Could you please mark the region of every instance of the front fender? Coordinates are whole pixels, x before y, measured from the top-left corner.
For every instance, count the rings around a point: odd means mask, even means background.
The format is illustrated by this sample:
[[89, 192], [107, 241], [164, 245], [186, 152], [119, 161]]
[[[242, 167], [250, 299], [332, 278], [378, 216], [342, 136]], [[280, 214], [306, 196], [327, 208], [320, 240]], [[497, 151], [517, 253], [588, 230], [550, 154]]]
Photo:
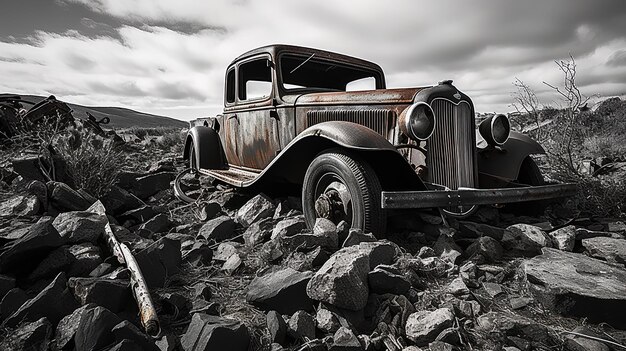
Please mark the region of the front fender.
[[204, 126], [195, 126], [188, 131], [183, 155], [185, 160], [188, 160], [190, 150], [192, 144], [196, 151], [194, 156], [199, 167], [203, 169], [223, 169], [226, 165], [226, 159], [219, 134], [214, 129]]
[[512, 131], [507, 141], [499, 149], [487, 147], [483, 139], [477, 134], [478, 158], [478, 166], [479, 172], [513, 180], [517, 179], [523, 160], [530, 155], [537, 154], [545, 154], [545, 150], [534, 140], [524, 134]]
[[425, 188], [422, 182], [409, 164], [393, 145], [383, 137], [369, 128], [355, 123], [342, 121], [331, 121], [317, 124], [306, 129], [290, 142], [282, 151], [266, 168], [254, 182], [262, 179], [274, 181], [278, 180], [290, 183], [302, 184], [307, 167], [317, 155], [329, 149], [338, 148], [348, 149], [373, 167], [385, 189], [412, 189], [419, 190]]

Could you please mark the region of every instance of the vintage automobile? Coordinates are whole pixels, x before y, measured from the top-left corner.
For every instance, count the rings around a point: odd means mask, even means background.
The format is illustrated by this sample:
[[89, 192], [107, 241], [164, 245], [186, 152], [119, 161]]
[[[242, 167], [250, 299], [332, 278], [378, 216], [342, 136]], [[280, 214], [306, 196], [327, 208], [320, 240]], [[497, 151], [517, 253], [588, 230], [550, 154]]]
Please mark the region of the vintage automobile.
[[[545, 185], [540, 171], [530, 155], [544, 153], [543, 147], [528, 137], [511, 131], [506, 115], [495, 115], [486, 119], [476, 128], [474, 107], [470, 98], [455, 87], [450, 79], [433, 86], [387, 90], [383, 69], [374, 63], [348, 56], [316, 49], [284, 45], [271, 45], [250, 51], [236, 58], [226, 69], [223, 114], [193, 121], [184, 146], [184, 156], [192, 170], [237, 187], [281, 188], [289, 185], [301, 187], [302, 207], [308, 227], [320, 216], [337, 223], [344, 220], [352, 227], [384, 235], [388, 211], [399, 209], [436, 208], [450, 216], [467, 216], [479, 205], [499, 205], [516, 202], [544, 200], [571, 195], [576, 189], [574, 184]], [[177, 185], [175, 190], [178, 195], [185, 196]]]

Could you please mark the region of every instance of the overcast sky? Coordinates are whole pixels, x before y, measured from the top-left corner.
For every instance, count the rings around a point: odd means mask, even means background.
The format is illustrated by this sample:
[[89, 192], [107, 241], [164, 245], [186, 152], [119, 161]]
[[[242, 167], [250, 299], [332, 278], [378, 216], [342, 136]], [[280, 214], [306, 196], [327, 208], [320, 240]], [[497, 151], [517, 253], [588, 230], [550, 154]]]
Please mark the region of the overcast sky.
[[582, 91], [588, 95], [621, 96], [626, 95], [626, 0], [368, 0], [314, 1], [244, 0], [3, 0], [0, 15], [0, 92], [48, 95], [53, 93], [61, 100], [87, 105], [118, 106], [185, 119], [217, 114], [222, 106], [224, 69], [234, 57], [255, 47], [275, 43], [310, 46], [351, 55], [377, 62], [386, 71], [388, 87], [406, 87], [433, 84], [442, 79], [454, 79], [456, 87], [473, 97], [477, 112], [511, 112], [513, 81], [518, 77], [536, 89], [544, 103], [554, 103], [557, 99], [541, 82], [560, 83], [562, 77], [553, 61], [573, 55], [578, 63], [578, 81]]

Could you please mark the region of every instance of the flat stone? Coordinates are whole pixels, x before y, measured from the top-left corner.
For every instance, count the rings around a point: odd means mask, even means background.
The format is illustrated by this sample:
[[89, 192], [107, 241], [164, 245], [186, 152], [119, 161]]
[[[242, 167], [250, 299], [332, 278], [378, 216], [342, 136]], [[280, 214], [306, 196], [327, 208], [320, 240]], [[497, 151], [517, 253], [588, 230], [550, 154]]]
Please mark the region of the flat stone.
[[545, 247], [552, 247], [551, 239], [545, 232], [538, 227], [526, 224], [516, 224], [508, 227], [502, 240], [502, 244], [505, 250], [513, 254], [530, 257], [541, 254], [541, 249]]
[[269, 311], [266, 316], [266, 324], [268, 329], [270, 333], [270, 342], [282, 344], [285, 340], [287, 332], [287, 325], [281, 314], [276, 311]]
[[40, 209], [40, 203], [36, 195], [28, 194], [26, 195], [16, 195], [0, 203], [0, 217], [15, 217], [30, 216], [34, 215], [38, 213]]
[[35, 267], [49, 252], [63, 244], [63, 240], [55, 228], [53, 227], [51, 218], [46, 218], [31, 226], [27, 234], [21, 238], [5, 245], [0, 256], [0, 272], [29, 270]]
[[567, 251], [571, 252], [574, 248], [575, 243], [576, 239], [576, 227], [572, 225], [555, 230], [547, 234], [551, 237], [555, 248], [563, 251]]
[[142, 251], [135, 255], [136, 260], [149, 287], [163, 287], [168, 277], [175, 275], [179, 272], [182, 260], [179, 241], [171, 239], [167, 237], [163, 237]]
[[53, 333], [52, 324], [45, 318], [41, 318], [33, 322], [24, 324], [10, 333], [8, 333], [4, 339], [0, 341], [0, 349], [8, 351], [11, 350], [47, 350]]
[[94, 304], [88, 304], [74, 310], [71, 314], [67, 315], [60, 320], [56, 328], [55, 339], [56, 345], [59, 350], [67, 348], [67, 349], [71, 349], [74, 344], [74, 337], [79, 324], [80, 320], [82, 316], [87, 310], [95, 308], [97, 306]]
[[45, 317], [49, 320], [52, 325], [56, 325], [63, 317], [69, 314], [79, 306], [67, 288], [67, 281], [64, 273], [59, 273], [53, 281], [37, 295], [23, 304], [20, 308], [5, 320], [4, 324], [8, 326], [15, 326], [19, 323], [36, 321], [40, 318]]
[[614, 311], [626, 310], [626, 287], [623, 283], [626, 279], [626, 270], [593, 258], [580, 254], [545, 248], [542, 255], [524, 261], [522, 266], [530, 285], [531, 289], [539, 300], [548, 308], [552, 308], [555, 312], [567, 315], [582, 316], [586, 317], [591, 321], [600, 321], [624, 325], [623, 318], [616, 315]]
[[271, 237], [272, 240], [285, 237], [292, 236], [299, 233], [306, 228], [306, 223], [303, 217], [297, 216], [298, 217], [287, 218], [282, 220], [278, 222], [272, 232]]
[[275, 207], [270, 198], [263, 194], [259, 194], [247, 202], [237, 211], [236, 218], [237, 222], [243, 226], [248, 227], [253, 223], [264, 218], [272, 217], [275, 211]]
[[79, 322], [75, 332], [75, 341], [76, 351], [99, 350], [115, 342], [115, 338], [112, 332], [113, 327], [120, 323], [121, 319], [116, 315], [107, 309], [99, 306], [87, 310], [81, 314]]
[[409, 316], [405, 326], [406, 336], [419, 346], [426, 345], [434, 340], [443, 330], [452, 326], [454, 322], [454, 315], [448, 308], [441, 308], [434, 311], [419, 311], [414, 313]]
[[527, 306], [533, 301], [532, 298], [526, 297], [514, 297], [509, 300], [509, 304], [510, 304], [512, 309], [515, 310], [523, 308]]
[[235, 236], [235, 223], [231, 217], [227, 216], [222, 216], [215, 218], [208, 221], [201, 227], [197, 235], [207, 240], [214, 240], [218, 242], [230, 239]]
[[289, 268], [285, 268], [259, 277], [255, 277], [249, 285], [246, 297], [247, 302], [264, 310], [274, 310], [284, 314], [292, 314], [299, 310], [304, 310], [311, 311], [313, 306], [311, 299], [307, 296], [306, 287], [313, 274], [310, 272], [303, 273]]
[[181, 346], [184, 351], [199, 351], [220, 350], [247, 351], [250, 342], [247, 328], [238, 321], [226, 319], [201, 313], [195, 313], [187, 330], [181, 338]]
[[599, 258], [609, 262], [622, 264], [626, 264], [626, 240], [622, 239], [617, 239], [605, 237], [594, 237], [596, 238], [583, 239], [582, 244], [592, 257]]
[[53, 222], [53, 225], [64, 240], [69, 243], [80, 243], [85, 242], [96, 243], [104, 232], [104, 228], [108, 218], [102, 215], [90, 212], [82, 211], [73, 211], [71, 212], [65, 212], [58, 215]]

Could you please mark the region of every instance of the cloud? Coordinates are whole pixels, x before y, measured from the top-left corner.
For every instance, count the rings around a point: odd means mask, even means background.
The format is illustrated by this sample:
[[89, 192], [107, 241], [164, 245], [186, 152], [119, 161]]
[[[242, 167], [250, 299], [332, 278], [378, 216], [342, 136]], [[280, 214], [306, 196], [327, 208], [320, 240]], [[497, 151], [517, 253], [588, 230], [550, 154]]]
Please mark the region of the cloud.
[[599, 0], [592, 3], [586, 0], [519, 1], [510, 0], [438, 1], [397, 0], [384, 2], [372, 0], [334, 2], [314, 0], [291, 1], [269, 0], [210, 1], [170, 0], [60, 0], [69, 11], [77, 6], [88, 9], [92, 14], [77, 13], [83, 30], [69, 27], [64, 31], [41, 31], [31, 34], [30, 41], [0, 41], [0, 72], [5, 78], [0, 84], [0, 90], [22, 92], [54, 92], [63, 89], [77, 103], [124, 105], [146, 111], [167, 111], [189, 119], [201, 108], [207, 108], [207, 114], [218, 113], [221, 108], [224, 70], [233, 58], [252, 48], [273, 43], [283, 43], [315, 47], [348, 54], [377, 62], [386, 70], [388, 86], [410, 86], [432, 84], [443, 79], [453, 79], [458, 87], [472, 96], [478, 111], [510, 111], [512, 84], [516, 76], [536, 89], [546, 104], [557, 100], [543, 81], [559, 82], [561, 77], [554, 61], [574, 55], [578, 64], [580, 88], [589, 95], [599, 93], [605, 96], [624, 94], [626, 85], [626, 3], [622, 0]]

